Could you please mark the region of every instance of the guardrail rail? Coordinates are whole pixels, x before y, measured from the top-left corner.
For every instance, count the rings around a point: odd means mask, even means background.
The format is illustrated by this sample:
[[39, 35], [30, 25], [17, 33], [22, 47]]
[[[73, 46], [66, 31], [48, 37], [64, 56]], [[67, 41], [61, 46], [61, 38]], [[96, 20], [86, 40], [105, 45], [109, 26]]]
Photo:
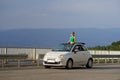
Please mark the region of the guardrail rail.
[[22, 60], [28, 58], [28, 55], [26, 54], [0, 54], [0, 58], [2, 61], [2, 68], [4, 68], [4, 66], [9, 58], [11, 60], [12, 59], [16, 59], [17, 61], [17, 67], [20, 68], [20, 60]]

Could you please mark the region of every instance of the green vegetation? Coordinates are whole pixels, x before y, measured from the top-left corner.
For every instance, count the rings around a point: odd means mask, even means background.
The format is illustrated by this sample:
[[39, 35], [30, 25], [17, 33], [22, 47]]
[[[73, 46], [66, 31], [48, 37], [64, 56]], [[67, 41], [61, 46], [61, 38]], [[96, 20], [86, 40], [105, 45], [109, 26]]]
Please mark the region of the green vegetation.
[[93, 50], [113, 50], [120, 51], [120, 41], [115, 41], [117, 42], [112, 42], [111, 44], [106, 46], [101, 46], [91, 47], [88, 49]]

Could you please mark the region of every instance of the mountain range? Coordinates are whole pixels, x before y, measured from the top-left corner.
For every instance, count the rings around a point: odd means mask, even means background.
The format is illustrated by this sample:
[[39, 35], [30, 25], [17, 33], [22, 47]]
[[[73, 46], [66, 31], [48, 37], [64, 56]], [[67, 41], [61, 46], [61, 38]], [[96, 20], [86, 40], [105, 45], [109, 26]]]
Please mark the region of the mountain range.
[[87, 46], [91, 47], [101, 45], [99, 46], [107, 45], [111, 44], [113, 41], [117, 41], [120, 40], [120, 28], [103, 28], [105, 29], [97, 28], [98, 29], [94, 28], [72, 28], [68, 29], [68, 28], [63, 29], [59, 29], [55, 28], [50, 29], [46, 28], [48, 29], [21, 29], [5, 30], [1, 30], [0, 33], [0, 46], [3, 47], [3, 46], [6, 47], [41, 47], [48, 48], [53, 47], [61, 43], [67, 42], [68, 41], [70, 36], [70, 32], [73, 32], [74, 30], [77, 40], [77, 42], [82, 42], [86, 43]]

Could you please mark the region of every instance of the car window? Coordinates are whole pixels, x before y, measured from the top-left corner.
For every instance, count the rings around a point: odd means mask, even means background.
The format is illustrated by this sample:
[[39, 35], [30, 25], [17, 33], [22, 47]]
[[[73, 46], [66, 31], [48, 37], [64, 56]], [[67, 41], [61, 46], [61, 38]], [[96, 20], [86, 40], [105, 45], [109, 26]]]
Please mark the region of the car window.
[[52, 51], [70, 51], [73, 45], [67, 44], [60, 44], [60, 45], [52, 49]]
[[86, 46], [82, 46], [85, 52], [86, 51], [88, 50]]
[[86, 51], [86, 49], [81, 45], [76, 45], [75, 48], [76, 49], [79, 51]]

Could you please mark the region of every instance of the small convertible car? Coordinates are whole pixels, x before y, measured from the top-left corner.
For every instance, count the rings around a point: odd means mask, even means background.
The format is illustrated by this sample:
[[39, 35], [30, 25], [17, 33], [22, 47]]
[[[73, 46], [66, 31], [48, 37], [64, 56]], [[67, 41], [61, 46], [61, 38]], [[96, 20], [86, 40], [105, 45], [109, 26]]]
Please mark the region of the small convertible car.
[[56, 67], [61, 67], [59, 66], [64, 67], [66, 67], [64, 68], [70, 69], [74, 67], [82, 66], [86, 66], [88, 68], [92, 68], [93, 66], [93, 59], [90, 53], [85, 45], [85, 43], [77, 43], [73, 44], [63, 43], [61, 44], [57, 47], [52, 49], [50, 52], [46, 53], [43, 59], [43, 64], [45, 68]]

